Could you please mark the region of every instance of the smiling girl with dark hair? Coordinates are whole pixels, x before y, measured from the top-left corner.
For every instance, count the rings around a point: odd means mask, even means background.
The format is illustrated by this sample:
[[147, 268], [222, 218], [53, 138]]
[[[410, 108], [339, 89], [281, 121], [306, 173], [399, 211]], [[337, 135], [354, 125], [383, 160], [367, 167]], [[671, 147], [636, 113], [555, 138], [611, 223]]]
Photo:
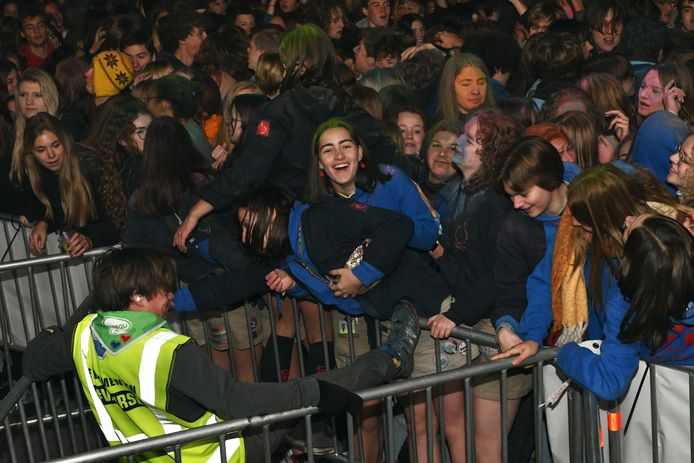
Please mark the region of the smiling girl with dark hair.
[[[317, 25], [305, 24], [288, 33], [280, 44], [279, 55], [287, 71], [279, 96], [264, 106], [255, 127], [248, 131], [249, 137], [239, 157], [234, 162], [234, 168], [224, 170], [220, 176], [202, 189], [201, 197], [183, 221], [172, 242], [185, 253], [187, 239], [201, 218], [216, 209], [223, 209], [233, 205], [252, 189], [267, 185], [282, 185], [296, 198], [305, 191], [306, 173], [310, 159], [310, 143], [317, 127], [330, 117], [343, 117], [357, 130], [364, 144], [379, 162], [397, 165], [402, 164], [395, 144], [377, 128], [373, 118], [364, 110], [353, 105], [342, 89], [336, 77], [336, 59], [334, 50], [329, 38]], [[238, 256], [239, 267], [232, 275], [196, 282], [188, 287], [196, 307], [214, 308], [266, 290], [264, 280], [251, 277], [258, 269]]]

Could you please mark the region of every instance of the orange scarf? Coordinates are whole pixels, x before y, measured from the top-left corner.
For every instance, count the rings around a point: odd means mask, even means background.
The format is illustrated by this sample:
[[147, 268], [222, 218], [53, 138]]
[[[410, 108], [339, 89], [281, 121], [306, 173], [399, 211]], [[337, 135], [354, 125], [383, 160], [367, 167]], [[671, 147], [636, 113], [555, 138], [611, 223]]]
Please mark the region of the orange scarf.
[[566, 208], [559, 223], [554, 246], [551, 276], [551, 289], [553, 321], [551, 330], [550, 339], [557, 339], [554, 343], [558, 348], [569, 342], [579, 342], [583, 340], [583, 335], [588, 325], [588, 314], [587, 293], [582, 265], [575, 263], [575, 251], [573, 239], [573, 217], [570, 210]]

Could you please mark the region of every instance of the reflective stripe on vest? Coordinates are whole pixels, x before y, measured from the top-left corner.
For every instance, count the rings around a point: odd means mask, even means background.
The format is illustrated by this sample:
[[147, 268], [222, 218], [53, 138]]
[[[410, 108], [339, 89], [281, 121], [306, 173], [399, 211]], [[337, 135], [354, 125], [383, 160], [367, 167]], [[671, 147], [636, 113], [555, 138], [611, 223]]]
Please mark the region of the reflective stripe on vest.
[[[148, 426], [140, 428], [130, 428], [128, 437], [119, 427], [120, 415], [112, 417], [109, 413], [108, 399], [102, 399], [102, 394], [95, 384], [91, 371], [102, 372], [102, 359], [95, 358], [94, 340], [91, 327], [97, 315], [89, 315], [78, 324], [73, 347], [73, 355], [79, 355], [79, 359], [75, 358], [75, 362], [81, 377], [83, 389], [88, 396], [93, 411], [103, 433], [110, 445], [114, 445], [144, 440], [157, 435], [170, 434], [194, 427], [212, 424], [222, 421], [213, 413], [209, 411], [196, 422], [188, 423], [156, 406], [158, 401], [160, 407], [166, 403], [167, 395], [162, 384], [157, 385], [157, 367], [170, 367], [172, 347], [170, 343], [181, 345], [189, 339], [167, 329], [152, 333], [139, 344], [140, 353], [132, 350], [139, 362], [139, 366], [133, 362], [136, 369], [132, 373], [137, 375], [136, 384], [140, 406], [148, 410], [160, 428], [156, 432]], [[220, 462], [222, 451], [217, 438], [185, 444], [182, 448], [183, 461], [205, 463]], [[239, 437], [224, 440], [224, 448], [227, 462], [245, 462], [243, 439]], [[112, 364], [113, 359], [105, 358], [105, 365], [123, 365], [122, 361], [128, 361], [127, 357]], [[167, 451], [163, 448], [161, 456], [166, 457]], [[168, 451], [168, 456], [173, 458], [173, 454]], [[154, 457], [154, 461], [159, 461], [159, 457]], [[144, 459], [149, 461], [150, 456]], [[162, 358], [164, 352], [168, 353]]]
[[155, 397], [155, 380], [157, 361], [163, 344], [177, 336], [175, 332], [166, 331], [158, 333], [146, 341], [142, 354], [139, 371], [140, 393], [140, 399], [145, 403], [156, 408]]
[[[80, 333], [80, 347], [83, 376], [83, 381], [90, 396], [91, 401], [94, 405], [93, 410], [97, 417], [100, 427], [106, 438], [110, 442], [118, 441], [123, 442], [127, 442], [123, 434], [115, 430], [111, 418], [96, 392], [91, 376], [87, 362], [89, 351], [89, 344], [91, 341], [91, 332], [88, 327]], [[96, 315], [91, 315], [91, 322]]]

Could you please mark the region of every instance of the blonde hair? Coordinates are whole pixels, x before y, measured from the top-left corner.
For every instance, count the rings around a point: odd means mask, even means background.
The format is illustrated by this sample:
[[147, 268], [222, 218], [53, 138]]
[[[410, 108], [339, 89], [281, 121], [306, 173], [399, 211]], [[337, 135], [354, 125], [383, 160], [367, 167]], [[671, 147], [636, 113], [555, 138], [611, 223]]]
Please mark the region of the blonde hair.
[[484, 101], [480, 108], [486, 108], [494, 106], [495, 102], [490, 81], [490, 75], [483, 61], [475, 55], [470, 53], [459, 53], [450, 58], [447, 62], [442, 72], [439, 87], [439, 107], [436, 119], [451, 118], [460, 118], [460, 112], [455, 91], [455, 80], [459, 73], [466, 67], [474, 67], [480, 70], [483, 74], [486, 80], [486, 92]]
[[15, 114], [15, 142], [12, 151], [10, 174], [10, 179], [16, 184], [21, 184], [24, 180], [25, 173], [22, 168], [23, 142], [25, 128], [27, 120], [19, 108], [19, 94], [22, 83], [26, 82], [30, 82], [38, 84], [48, 114], [55, 116], [58, 112], [59, 106], [59, 94], [56, 86], [53, 80], [49, 74], [42, 70], [34, 68], [30, 68], [24, 71], [15, 88], [14, 96], [17, 103], [17, 110]]
[[257, 84], [268, 98], [273, 98], [279, 94], [279, 90], [285, 74], [284, 68], [280, 59], [279, 54], [275, 53], [264, 53], [259, 57], [255, 72]]
[[597, 139], [598, 135], [594, 120], [588, 114], [578, 111], [569, 111], [550, 120], [550, 122], [558, 125], [568, 137], [573, 144], [576, 154], [576, 164], [583, 169], [588, 169], [599, 163], [598, 162]]
[[36, 160], [33, 150], [36, 138], [45, 132], [51, 132], [58, 138], [64, 150], [62, 165], [57, 173], [61, 205], [64, 213], [65, 225], [68, 229], [80, 228], [86, 225], [89, 219], [95, 216], [95, 209], [90, 187], [80, 168], [79, 161], [75, 155], [71, 138], [65, 131], [57, 118], [46, 113], [39, 113], [28, 121], [24, 134], [24, 141], [21, 159], [21, 168], [28, 178], [32, 191], [37, 198], [46, 208], [46, 218], [53, 219], [54, 213], [51, 202], [43, 190], [41, 182], [40, 166]]

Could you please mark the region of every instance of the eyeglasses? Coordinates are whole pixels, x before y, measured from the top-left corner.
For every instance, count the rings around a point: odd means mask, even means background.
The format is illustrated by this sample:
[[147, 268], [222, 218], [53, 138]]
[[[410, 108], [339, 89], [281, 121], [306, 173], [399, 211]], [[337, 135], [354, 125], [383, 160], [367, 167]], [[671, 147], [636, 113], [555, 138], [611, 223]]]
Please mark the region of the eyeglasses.
[[140, 140], [144, 141], [145, 139], [148, 127], [136, 127], [132, 132], [140, 138]]
[[690, 155], [688, 155], [684, 152], [683, 148], [682, 143], [680, 143], [676, 146], [675, 151], [675, 153], [678, 154], [678, 163], [687, 165], [691, 165], [691, 162], [689, 161]]
[[142, 97], [141, 100], [146, 103], [150, 100], [157, 100], [162, 99], [162, 97], [154, 96], [149, 96], [147, 97]]

